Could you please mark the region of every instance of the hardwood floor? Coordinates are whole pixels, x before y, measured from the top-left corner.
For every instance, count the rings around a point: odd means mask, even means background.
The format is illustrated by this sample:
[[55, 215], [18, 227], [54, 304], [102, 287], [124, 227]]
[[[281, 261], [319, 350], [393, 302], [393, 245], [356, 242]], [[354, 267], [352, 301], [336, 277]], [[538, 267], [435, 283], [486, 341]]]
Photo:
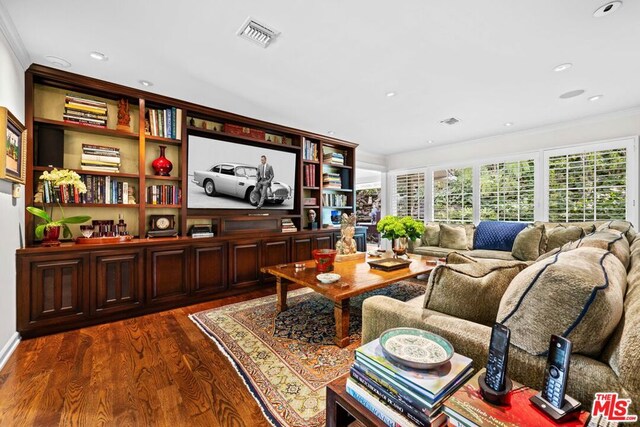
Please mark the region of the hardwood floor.
[[259, 407], [228, 360], [187, 316], [198, 311], [274, 293], [276, 289], [271, 288], [253, 293], [64, 333], [22, 341], [0, 374], [0, 426], [184, 426], [269, 426]]

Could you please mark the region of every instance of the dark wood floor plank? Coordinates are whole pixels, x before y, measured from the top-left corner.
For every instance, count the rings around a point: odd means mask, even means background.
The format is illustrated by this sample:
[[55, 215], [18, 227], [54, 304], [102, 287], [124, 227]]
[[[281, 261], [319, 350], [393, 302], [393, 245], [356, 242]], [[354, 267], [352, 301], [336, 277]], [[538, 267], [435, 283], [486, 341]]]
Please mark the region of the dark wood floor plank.
[[0, 373], [0, 425], [51, 426], [184, 426], [210, 426], [265, 427], [269, 425], [259, 407], [226, 357], [217, 347], [188, 317], [192, 313], [275, 293], [274, 288], [270, 287], [243, 295], [59, 334], [22, 341]]

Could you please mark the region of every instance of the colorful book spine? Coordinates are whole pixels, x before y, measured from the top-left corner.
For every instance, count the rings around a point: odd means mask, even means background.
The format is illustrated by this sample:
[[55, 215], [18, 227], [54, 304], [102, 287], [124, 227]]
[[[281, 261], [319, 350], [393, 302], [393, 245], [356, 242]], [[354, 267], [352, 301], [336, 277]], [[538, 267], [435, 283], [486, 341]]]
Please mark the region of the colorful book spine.
[[394, 412], [370, 395], [350, 378], [346, 382], [346, 392], [360, 403], [386, 425], [390, 427], [411, 427], [416, 425], [407, 420], [399, 419], [400, 415]]

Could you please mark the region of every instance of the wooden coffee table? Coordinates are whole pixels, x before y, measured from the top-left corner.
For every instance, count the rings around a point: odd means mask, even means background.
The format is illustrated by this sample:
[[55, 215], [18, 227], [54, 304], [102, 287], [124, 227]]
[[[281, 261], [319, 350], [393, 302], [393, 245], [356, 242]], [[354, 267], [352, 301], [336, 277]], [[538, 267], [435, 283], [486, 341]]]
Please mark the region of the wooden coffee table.
[[336, 326], [336, 335], [334, 339], [337, 346], [344, 347], [349, 344], [349, 302], [351, 298], [405, 279], [428, 273], [433, 269], [435, 265], [427, 265], [426, 261], [438, 259], [429, 257], [411, 256], [411, 263], [408, 267], [388, 272], [370, 268], [366, 261], [380, 258], [370, 258], [351, 261], [334, 262], [334, 272], [341, 276], [340, 280], [332, 284], [323, 284], [316, 279], [317, 273], [314, 260], [297, 262], [305, 265], [305, 269], [295, 269], [294, 263], [263, 267], [261, 271], [275, 276], [277, 288], [277, 307], [278, 313], [287, 310], [287, 293], [288, 281], [310, 288], [333, 301]]

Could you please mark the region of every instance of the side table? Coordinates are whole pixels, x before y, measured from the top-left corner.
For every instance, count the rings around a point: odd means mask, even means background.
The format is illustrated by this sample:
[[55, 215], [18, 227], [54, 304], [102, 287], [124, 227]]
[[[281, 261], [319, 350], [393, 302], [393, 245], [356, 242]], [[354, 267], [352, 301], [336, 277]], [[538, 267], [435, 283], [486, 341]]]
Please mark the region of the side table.
[[386, 425], [367, 409], [346, 392], [346, 381], [350, 374], [346, 374], [327, 384], [326, 397], [326, 427], [350, 427], [363, 425], [369, 427], [384, 427]]

